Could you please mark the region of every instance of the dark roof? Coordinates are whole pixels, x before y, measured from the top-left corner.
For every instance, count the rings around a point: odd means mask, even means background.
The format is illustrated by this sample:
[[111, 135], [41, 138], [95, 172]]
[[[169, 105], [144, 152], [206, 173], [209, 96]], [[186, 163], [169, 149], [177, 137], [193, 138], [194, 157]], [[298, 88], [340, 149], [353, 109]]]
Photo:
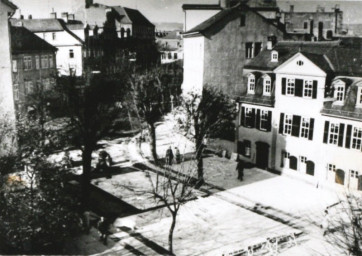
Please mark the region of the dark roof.
[[279, 66], [297, 53], [300, 52], [308, 58], [315, 64], [325, 71], [328, 72], [332, 72], [336, 75], [350, 75], [348, 76], [362, 75], [362, 62], [361, 58], [362, 54], [360, 47], [352, 47], [345, 45], [340, 41], [318, 42], [299, 42], [285, 41], [278, 44], [272, 49], [278, 51], [278, 62], [271, 62], [271, 50], [264, 49], [260, 54], [243, 67], [247, 69], [268, 70], [273, 70]]
[[13, 9], [17, 9], [18, 7], [10, 1], [8, 0], [2, 0], [0, 1], [7, 5], [11, 8]]
[[11, 42], [11, 48], [12, 54], [27, 52], [40, 51], [50, 51], [54, 52], [58, 49], [57, 48], [51, 45], [44, 40], [40, 38], [27, 29], [23, 27], [18, 27], [10, 26]]
[[132, 24], [143, 26], [154, 26], [140, 11], [133, 9], [124, 7], [124, 11], [125, 10], [127, 15], [132, 22]]
[[165, 32], [166, 35], [164, 36], [157, 36], [157, 33], [156, 35], [158, 38], [163, 39], [168, 39], [181, 40], [182, 38], [180, 34], [180, 31], [168, 31], [170, 32]]
[[221, 10], [222, 8], [217, 4], [183, 4], [182, 7], [183, 10]]
[[11, 19], [11, 21], [12, 25], [16, 26], [20, 21], [23, 25], [25, 27], [29, 30], [35, 33], [36, 32], [51, 32], [62, 31], [64, 30], [58, 19], [21, 19]]
[[73, 30], [77, 30], [84, 29], [84, 25], [82, 21], [78, 20], [67, 20], [69, 21], [65, 24], [68, 29]]

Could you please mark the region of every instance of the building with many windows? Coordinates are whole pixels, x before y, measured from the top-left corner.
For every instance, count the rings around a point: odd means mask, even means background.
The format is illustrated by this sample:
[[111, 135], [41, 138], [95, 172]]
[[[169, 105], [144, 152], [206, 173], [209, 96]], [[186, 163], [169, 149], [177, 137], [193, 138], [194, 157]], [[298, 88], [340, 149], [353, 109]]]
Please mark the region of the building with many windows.
[[171, 63], [183, 59], [183, 42], [182, 37], [180, 33], [180, 31], [168, 31], [166, 32], [156, 32], [156, 41], [157, 47], [158, 49], [161, 54], [161, 64]]
[[36, 93], [50, 91], [55, 84], [55, 79], [57, 75], [56, 58], [56, 48], [38, 37], [24, 27], [14, 27], [12, 26], [10, 30], [11, 38], [12, 70], [13, 90], [14, 104], [18, 113], [23, 113], [27, 111], [30, 106], [29, 97]]
[[362, 189], [362, 80], [361, 59], [357, 58], [361, 53], [360, 48], [344, 45], [342, 40], [333, 42], [281, 42], [267, 49], [245, 66], [244, 75], [247, 85], [247, 89], [239, 100], [239, 108], [237, 140], [238, 153], [245, 161], [253, 163], [260, 168], [273, 170], [308, 180], [317, 184], [340, 184], [352, 189]]

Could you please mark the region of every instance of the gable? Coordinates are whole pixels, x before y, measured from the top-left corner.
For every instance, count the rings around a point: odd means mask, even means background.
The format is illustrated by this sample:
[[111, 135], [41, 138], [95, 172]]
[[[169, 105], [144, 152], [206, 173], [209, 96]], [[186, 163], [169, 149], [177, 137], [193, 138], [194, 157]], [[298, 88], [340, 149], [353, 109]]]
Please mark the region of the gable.
[[325, 77], [327, 73], [314, 63], [308, 58], [301, 53], [297, 53], [292, 57], [276, 68], [274, 72], [277, 73], [287, 74], [298, 75], [314, 76]]

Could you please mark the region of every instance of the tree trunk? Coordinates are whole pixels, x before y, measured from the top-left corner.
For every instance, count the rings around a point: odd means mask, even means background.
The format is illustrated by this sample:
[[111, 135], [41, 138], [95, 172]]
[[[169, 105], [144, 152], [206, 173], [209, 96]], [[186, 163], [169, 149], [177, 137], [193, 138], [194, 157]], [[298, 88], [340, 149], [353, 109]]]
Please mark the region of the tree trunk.
[[203, 149], [203, 144], [201, 139], [197, 139], [196, 142], [196, 154], [197, 168], [198, 178], [197, 183], [195, 187], [198, 188], [199, 188], [204, 184], [203, 161], [202, 155]]
[[91, 176], [91, 166], [92, 154], [92, 150], [90, 146], [85, 146], [84, 149], [82, 156], [82, 165], [83, 169], [82, 178], [82, 205], [84, 210], [88, 209], [89, 205], [90, 184]]
[[172, 212], [172, 221], [171, 226], [169, 232], [168, 240], [169, 244], [169, 252], [172, 254], [170, 255], [174, 255], [173, 252], [173, 233], [175, 228], [176, 222], [177, 212], [175, 213]]
[[158, 162], [158, 159], [156, 145], [156, 130], [154, 124], [152, 123], [153, 124], [149, 124], [150, 140], [151, 138], [150, 143], [151, 151], [154, 161], [154, 162], [157, 166]]

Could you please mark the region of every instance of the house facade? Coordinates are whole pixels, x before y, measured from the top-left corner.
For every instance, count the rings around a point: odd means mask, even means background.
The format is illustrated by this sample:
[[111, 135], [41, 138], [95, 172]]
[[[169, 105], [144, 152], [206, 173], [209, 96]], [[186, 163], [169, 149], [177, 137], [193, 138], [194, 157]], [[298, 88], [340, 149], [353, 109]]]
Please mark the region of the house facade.
[[165, 32], [156, 32], [156, 41], [157, 47], [161, 54], [161, 64], [171, 63], [183, 59], [183, 42], [182, 37], [180, 33], [180, 31], [169, 31]]
[[[56, 57], [57, 68], [60, 75], [70, 76], [71, 75], [81, 76], [83, 73], [83, 54], [84, 34], [81, 33], [79, 27], [83, 26], [81, 22], [73, 20], [74, 17], [69, 20], [69, 17], [67, 13], [62, 14], [63, 19], [57, 19], [56, 15], [52, 13], [52, 18], [48, 19], [12, 19], [12, 25], [17, 26], [23, 26], [32, 32], [40, 38], [44, 40], [58, 49]], [[70, 30], [74, 28], [74, 31]]]
[[[320, 43], [314, 42], [280, 42], [273, 48], [269, 48], [244, 67], [244, 75], [247, 85], [247, 89], [239, 100], [239, 114], [237, 122], [237, 143], [238, 153], [243, 160], [253, 163], [259, 168], [275, 170], [281, 173], [304, 179], [314, 183], [318, 186], [324, 184], [333, 186], [338, 184], [354, 190], [362, 190], [362, 160], [361, 156], [362, 126], [362, 73], [360, 69], [361, 61], [353, 57], [360, 53], [360, 49], [347, 47], [339, 42]], [[350, 57], [353, 61], [345, 62], [345, 56]]]
[[11, 35], [12, 72], [13, 84], [13, 92], [14, 104], [18, 115], [26, 113], [31, 106], [28, 100], [33, 94], [39, 92], [43, 93], [52, 89], [56, 83], [55, 79], [57, 75], [56, 56], [57, 48], [51, 45], [38, 37], [24, 27], [16, 27], [12, 26], [10, 31]]
[[184, 33], [184, 77], [183, 90], [185, 94], [191, 91], [200, 91], [203, 86], [207, 84], [218, 88], [233, 97], [239, 94], [246, 88], [243, 79], [243, 67], [261, 52], [266, 46], [268, 37], [273, 37], [273, 43], [286, 37], [283, 25], [272, 20], [266, 18], [260, 14], [257, 9], [251, 8], [246, 5], [237, 5], [230, 8], [226, 8], [202, 23]]

